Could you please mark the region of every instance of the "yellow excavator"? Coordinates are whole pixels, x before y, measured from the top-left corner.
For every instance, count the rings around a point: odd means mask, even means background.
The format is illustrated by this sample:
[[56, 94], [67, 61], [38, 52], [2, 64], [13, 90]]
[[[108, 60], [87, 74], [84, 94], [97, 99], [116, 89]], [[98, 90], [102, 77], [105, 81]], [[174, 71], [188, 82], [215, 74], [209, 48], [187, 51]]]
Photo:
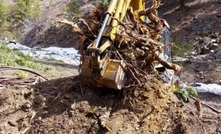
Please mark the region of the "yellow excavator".
[[[130, 7], [132, 7], [134, 11], [139, 10], [145, 10], [145, 4], [144, 0], [111, 0], [108, 8], [106, 12], [106, 15], [103, 21], [103, 23], [96, 40], [91, 43], [87, 48], [85, 52], [81, 57], [80, 76], [85, 82], [91, 83], [100, 86], [117, 89], [122, 89], [127, 81], [127, 75], [124, 70], [125, 65], [124, 61], [111, 57], [110, 54], [106, 53], [106, 50], [111, 47], [116, 36], [119, 31], [118, 26], [119, 21], [123, 21], [126, 15], [127, 9]], [[169, 38], [169, 26], [163, 18], [161, 21], [165, 28], [163, 36], [163, 44], [168, 44]], [[166, 48], [164, 52], [166, 56], [170, 57], [170, 49]], [[145, 21], [146, 18], [142, 17], [138, 19]]]

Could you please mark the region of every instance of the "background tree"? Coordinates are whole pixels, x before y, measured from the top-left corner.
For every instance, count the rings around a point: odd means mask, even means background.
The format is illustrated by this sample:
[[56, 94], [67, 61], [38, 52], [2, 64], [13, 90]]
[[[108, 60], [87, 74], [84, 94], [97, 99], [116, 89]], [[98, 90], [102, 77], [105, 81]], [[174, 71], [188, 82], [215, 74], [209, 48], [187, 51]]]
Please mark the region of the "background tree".
[[0, 27], [1, 31], [0, 29], [0, 35], [2, 33], [5, 28], [6, 30], [7, 24], [7, 9], [5, 5], [4, 6], [4, 1], [2, 0], [0, 0]]
[[29, 17], [27, 18], [33, 19], [33, 18], [38, 16], [39, 14], [40, 16], [40, 5], [38, 0], [14, 0], [15, 5], [12, 10], [12, 19], [14, 19], [14, 23], [19, 22], [24, 20], [24, 18]]

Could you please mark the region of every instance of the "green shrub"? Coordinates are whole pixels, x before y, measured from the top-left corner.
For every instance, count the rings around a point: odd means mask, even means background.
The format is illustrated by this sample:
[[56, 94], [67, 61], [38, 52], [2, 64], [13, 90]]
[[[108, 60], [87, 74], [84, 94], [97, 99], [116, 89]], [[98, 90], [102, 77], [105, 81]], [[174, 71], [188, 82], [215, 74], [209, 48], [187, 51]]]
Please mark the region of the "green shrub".
[[18, 78], [27, 78], [28, 74], [25, 72], [20, 70], [18, 71], [13, 75], [16, 76]]
[[[76, 1], [78, 0], [71, 0], [69, 4], [68, 4], [66, 9], [70, 14], [71, 15], [76, 15], [74, 14], [78, 13], [80, 6], [83, 6], [81, 5]], [[91, 4], [95, 5], [102, 3], [105, 7], [108, 7], [109, 3], [109, 0], [89, 0], [88, 2], [93, 3]]]
[[[71, 15], [76, 15], [74, 14], [78, 13], [79, 7], [80, 9], [80, 4], [75, 0], [71, 0], [69, 4], [67, 6], [67, 10]], [[73, 17], [74, 16], [72, 16], [72, 17]]]
[[186, 42], [184, 43], [180, 41], [171, 41], [173, 42], [172, 45], [173, 43], [172, 50], [172, 56], [186, 57], [191, 55], [191, 53], [193, 50], [193, 45], [190, 43]]
[[0, 0], [0, 37], [3, 36], [14, 38], [18, 37], [21, 35], [21, 31], [20, 29], [24, 24], [24, 19], [33, 20], [41, 15], [41, 13], [40, 4], [38, 0], [13, 0], [14, 4], [12, 5], [5, 5], [4, 0]]
[[16, 50], [11, 50], [10, 47], [9, 49], [5, 43], [0, 42], [0, 64], [10, 66], [21, 66], [30, 68], [39, 70], [53, 74], [56, 70], [56, 68], [51, 66], [44, 65], [35, 61], [33, 58], [20, 52]]
[[93, 4], [96, 5], [100, 3], [101, 3], [106, 7], [108, 7], [109, 3], [109, 0], [90, 0], [88, 1], [92, 1]]
[[32, 19], [40, 15], [41, 14], [39, 1], [37, 0], [14, 0], [15, 4], [15, 5], [12, 11], [14, 22], [17, 22], [25, 20], [23, 19], [27, 17], [31, 19]]

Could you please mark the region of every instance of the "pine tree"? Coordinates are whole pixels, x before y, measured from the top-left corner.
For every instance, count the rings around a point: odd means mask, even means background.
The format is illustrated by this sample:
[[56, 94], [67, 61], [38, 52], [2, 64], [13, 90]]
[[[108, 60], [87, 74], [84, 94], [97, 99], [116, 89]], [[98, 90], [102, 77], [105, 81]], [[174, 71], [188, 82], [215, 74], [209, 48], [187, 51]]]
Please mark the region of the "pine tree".
[[7, 18], [7, 9], [5, 5], [4, 6], [4, 1], [2, 0], [0, 0], [0, 28], [3, 29], [4, 29], [5, 24], [6, 26]]
[[27, 17], [31, 18], [35, 17], [40, 14], [40, 5], [38, 1], [39, 0], [14, 0], [15, 4], [14, 10], [13, 12], [13, 16], [14, 20], [20, 22], [18, 21], [23, 21], [23, 19]]

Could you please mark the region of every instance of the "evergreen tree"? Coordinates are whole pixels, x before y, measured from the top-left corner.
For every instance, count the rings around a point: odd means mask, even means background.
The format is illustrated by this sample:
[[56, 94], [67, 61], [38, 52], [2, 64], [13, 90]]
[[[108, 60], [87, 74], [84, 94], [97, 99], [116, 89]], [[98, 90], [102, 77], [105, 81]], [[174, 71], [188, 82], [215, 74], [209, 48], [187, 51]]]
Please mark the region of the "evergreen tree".
[[76, 14], [78, 11], [80, 7], [80, 6], [76, 0], [71, 0], [69, 4], [67, 6], [67, 11], [72, 15]]
[[40, 5], [38, 1], [39, 0], [14, 0], [15, 4], [14, 10], [13, 13], [13, 19], [18, 22], [20, 21], [24, 21], [22, 20], [27, 17], [32, 18], [33, 18], [39, 15], [40, 13]]
[[7, 9], [5, 5], [4, 6], [4, 1], [2, 0], [0, 0], [0, 28], [3, 29], [4, 29], [5, 24], [6, 26], [7, 18]]

